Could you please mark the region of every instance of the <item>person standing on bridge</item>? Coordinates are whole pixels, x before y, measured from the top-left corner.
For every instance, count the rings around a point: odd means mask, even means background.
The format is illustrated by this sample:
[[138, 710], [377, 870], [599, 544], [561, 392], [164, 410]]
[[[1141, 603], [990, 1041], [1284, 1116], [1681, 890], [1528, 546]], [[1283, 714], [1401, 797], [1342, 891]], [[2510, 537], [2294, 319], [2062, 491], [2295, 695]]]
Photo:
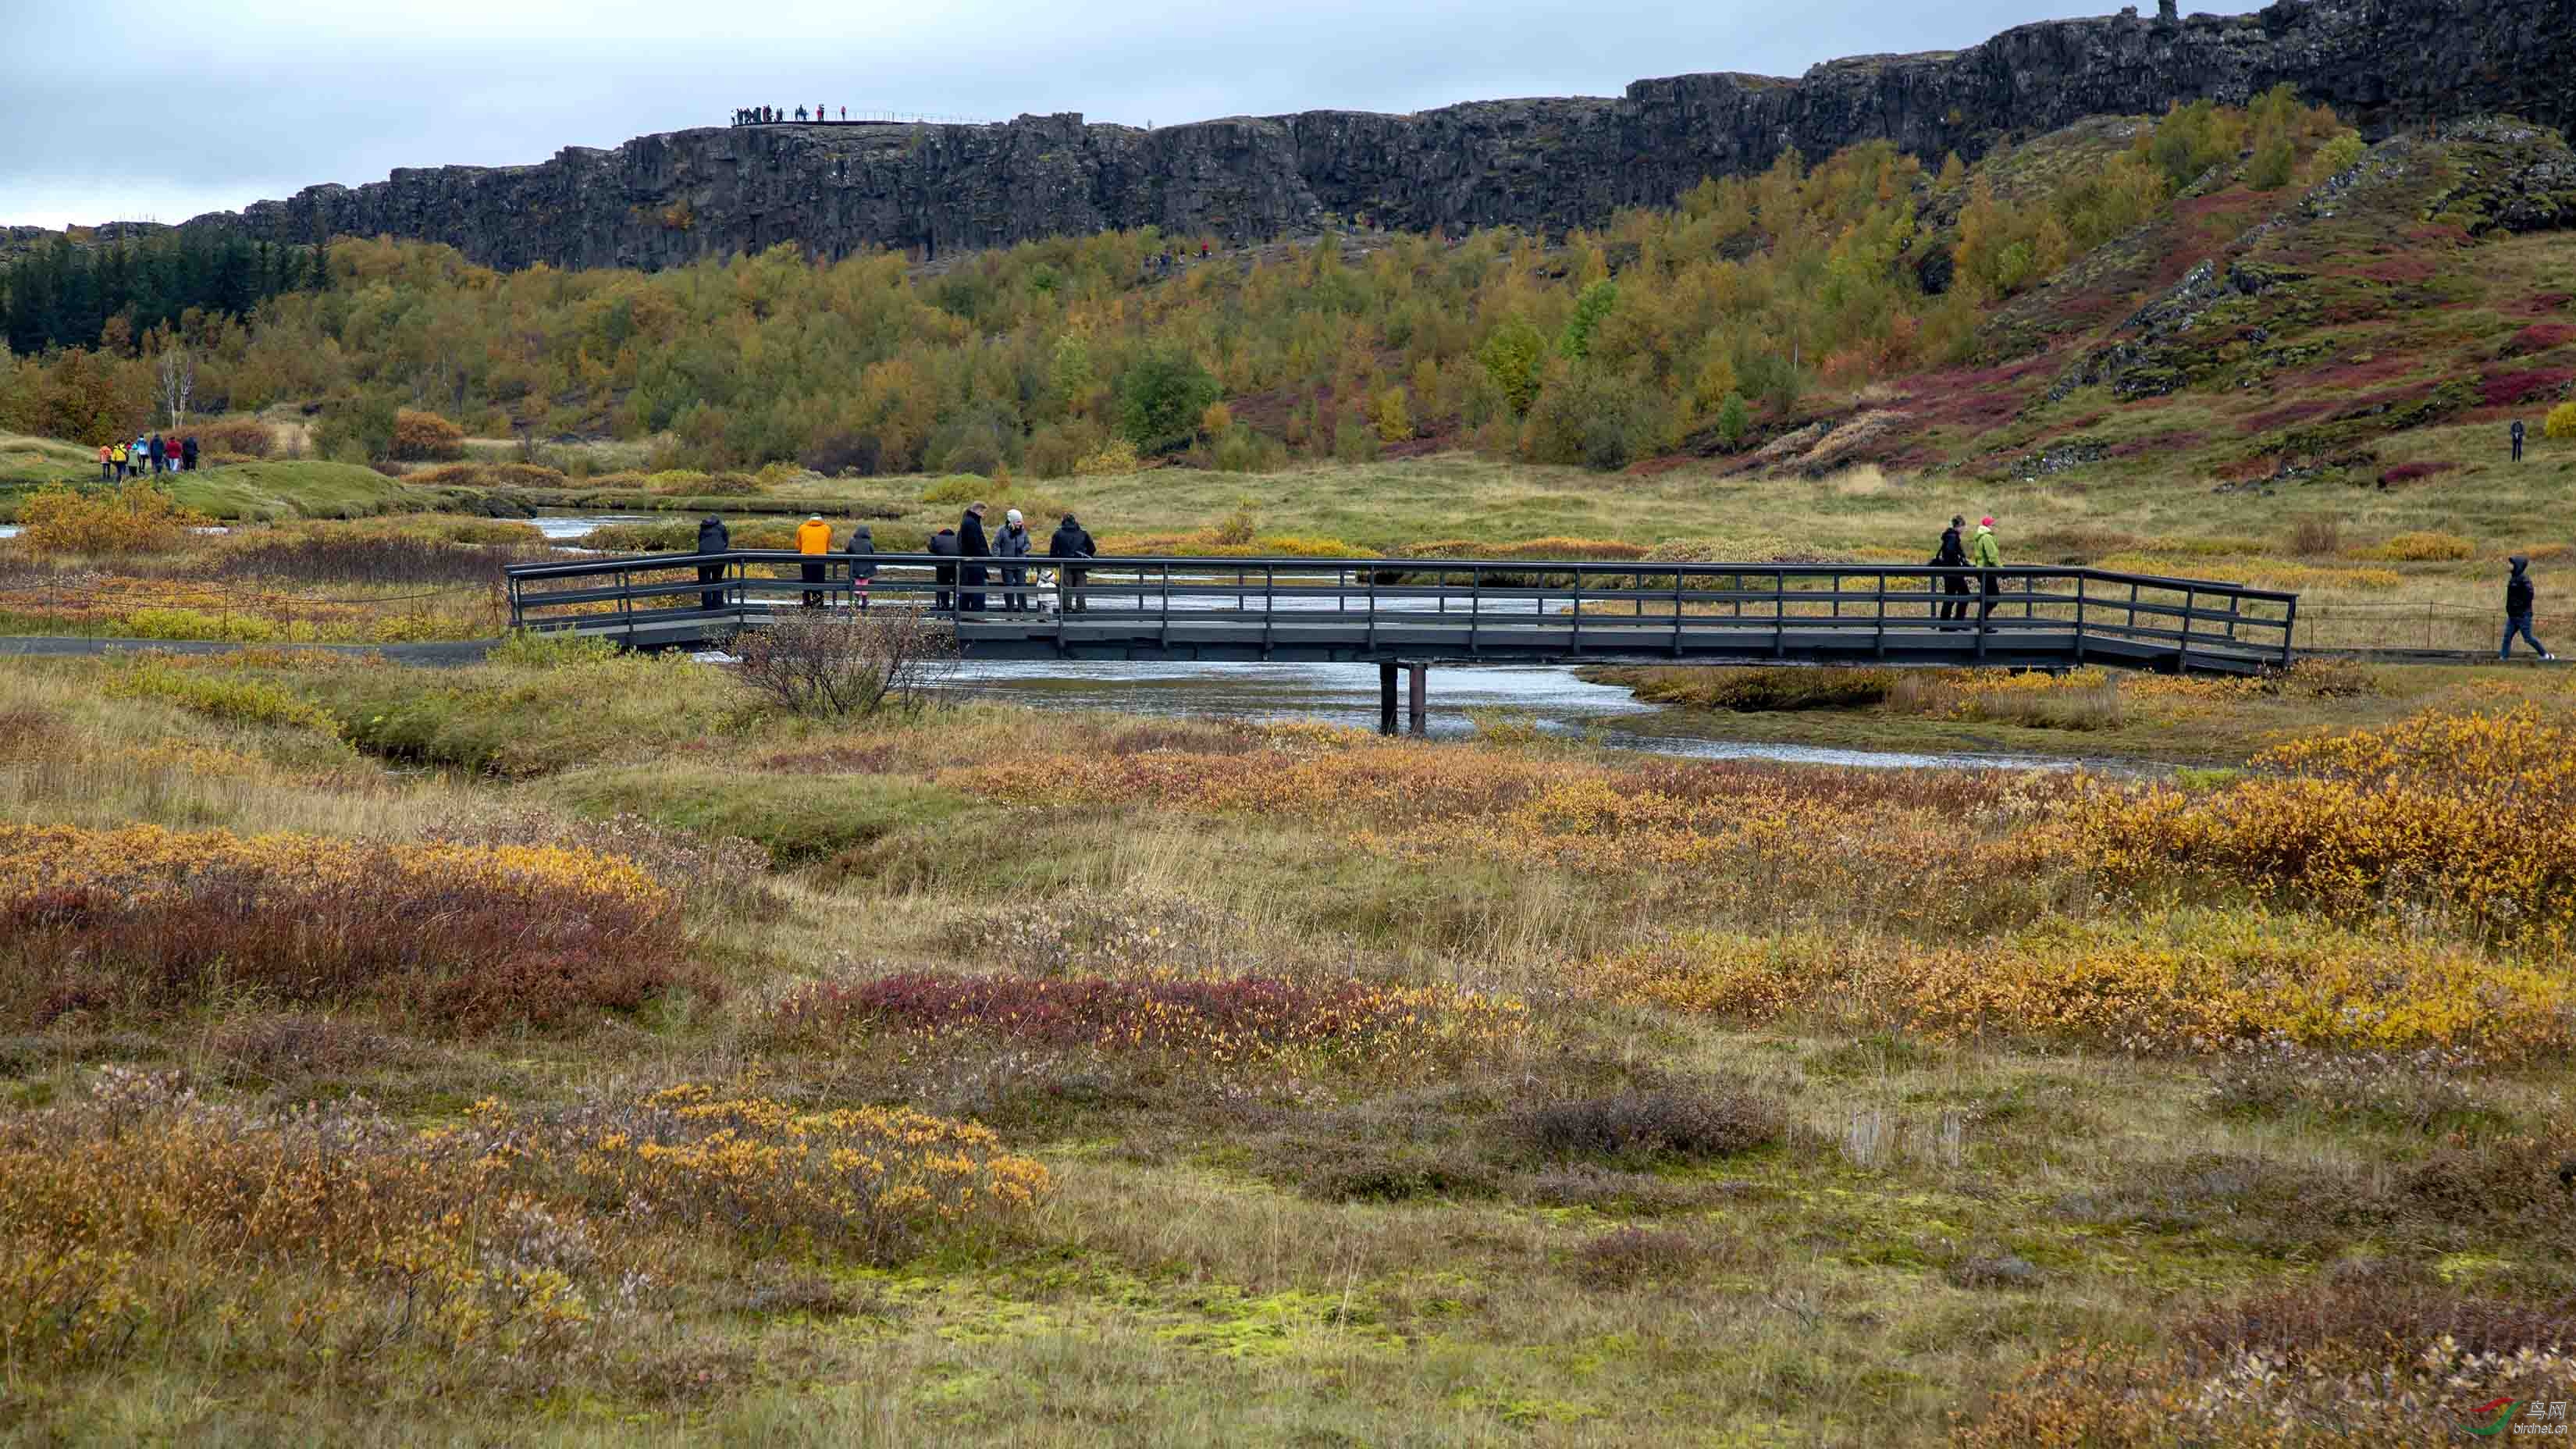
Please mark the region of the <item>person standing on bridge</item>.
[[[1942, 569], [1965, 570], [1969, 565], [1968, 555], [1962, 539], [1965, 521], [1963, 516], [1955, 515], [1944, 532], [1929, 566]], [[1965, 572], [1944, 575], [1940, 580], [1942, 592], [1949, 597], [1937, 607], [1937, 617], [1943, 621], [1964, 621], [1967, 607], [1966, 598], [1970, 591]]]
[[[823, 583], [826, 579], [826, 567], [821, 558], [832, 550], [832, 528], [818, 512], [798, 528], [796, 538], [798, 551], [809, 560], [801, 564], [802, 581], [810, 585]], [[809, 588], [802, 594], [802, 607], [816, 610], [824, 606], [827, 597], [823, 591]]]
[[[1005, 559], [1025, 559], [1033, 552], [1033, 540], [1018, 509], [1008, 509], [1004, 526], [993, 540], [994, 554]], [[1028, 596], [1018, 590], [1026, 586], [1027, 568], [1019, 564], [1004, 564], [1000, 570], [1005, 591], [1005, 609], [1014, 612], [1026, 612], [1029, 606]]]
[[862, 613], [867, 609], [876, 565], [872, 562], [875, 552], [870, 525], [860, 522], [855, 527], [844, 551], [851, 557], [850, 572], [854, 602]]
[[[965, 510], [958, 528], [958, 546], [961, 557], [970, 559], [991, 557], [993, 551], [988, 540], [983, 520], [988, 506], [979, 500]], [[977, 591], [988, 579], [988, 570], [983, 564], [961, 564], [959, 606], [961, 612], [983, 611], [986, 607], [986, 595]]]
[[[951, 612], [954, 595], [951, 590], [957, 581], [958, 569], [954, 564], [943, 563], [933, 566], [937, 588], [935, 609], [942, 614]], [[960, 554], [959, 538], [955, 529], [943, 527], [927, 541], [927, 553], [944, 558], [954, 558]]]
[[2000, 549], [1995, 533], [1995, 521], [1992, 516], [1981, 518], [1970, 552], [1970, 562], [1980, 570], [1983, 596], [1979, 616], [1981, 630], [1996, 606], [1999, 583], [1997, 572], [2001, 566]]
[[[1068, 512], [1061, 516], [1059, 527], [1051, 537], [1047, 556], [1062, 560], [1077, 560], [1096, 556], [1097, 550], [1093, 539], [1079, 524], [1075, 516]], [[1060, 612], [1084, 612], [1088, 608], [1081, 593], [1087, 571], [1068, 563], [1059, 566]]]
[[[695, 553], [703, 558], [730, 553], [729, 530], [720, 517], [711, 514], [702, 520], [698, 528]], [[698, 567], [698, 578], [702, 585], [720, 585], [726, 568], [722, 563], [701, 563]], [[723, 608], [725, 595], [720, 587], [702, 591], [701, 606], [703, 611], [714, 612]]]
[[2528, 641], [2543, 661], [2552, 661], [2556, 657], [2547, 651], [2532, 631], [2536, 592], [2529, 578], [2527, 557], [2517, 555], [2508, 559], [2510, 571], [2506, 592], [2506, 626], [2499, 654], [2499, 660], [2508, 659], [2516, 634]]

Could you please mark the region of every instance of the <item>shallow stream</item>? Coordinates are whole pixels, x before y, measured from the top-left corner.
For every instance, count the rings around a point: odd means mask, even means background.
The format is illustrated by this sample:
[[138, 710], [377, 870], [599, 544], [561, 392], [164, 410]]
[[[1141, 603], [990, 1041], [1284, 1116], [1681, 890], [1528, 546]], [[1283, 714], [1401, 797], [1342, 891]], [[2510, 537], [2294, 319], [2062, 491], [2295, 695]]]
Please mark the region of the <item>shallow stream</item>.
[[[985, 697], [1043, 708], [1102, 710], [1149, 715], [1272, 720], [1313, 720], [1372, 729], [1378, 723], [1378, 671], [1373, 664], [1068, 663], [966, 663], [955, 673], [954, 687]], [[1548, 733], [1585, 737], [1599, 744], [1651, 753], [1705, 759], [1757, 759], [1796, 763], [1889, 768], [1997, 768], [2059, 770], [2104, 764], [2034, 756], [1877, 751], [1771, 742], [1718, 741], [1652, 734], [1632, 727], [1661, 711], [1622, 688], [1584, 681], [1569, 666], [1434, 666], [1429, 676], [1427, 733], [1435, 737], [1464, 737], [1476, 731], [1472, 712], [1509, 711]]]

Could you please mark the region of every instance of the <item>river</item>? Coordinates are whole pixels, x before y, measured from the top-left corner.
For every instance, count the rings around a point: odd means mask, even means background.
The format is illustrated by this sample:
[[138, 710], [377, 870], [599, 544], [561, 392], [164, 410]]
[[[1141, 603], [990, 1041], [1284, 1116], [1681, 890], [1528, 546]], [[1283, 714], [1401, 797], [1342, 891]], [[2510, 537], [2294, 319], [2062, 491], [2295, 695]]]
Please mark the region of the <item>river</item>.
[[[1318, 721], [1372, 729], [1378, 722], [1378, 672], [1373, 664], [1147, 663], [968, 663], [958, 668], [951, 686], [980, 696], [1043, 708], [1067, 708], [1167, 716]], [[1566, 666], [1478, 665], [1431, 669], [1427, 732], [1434, 737], [1461, 738], [1475, 733], [1472, 711], [1510, 711], [1549, 733], [1650, 753], [1702, 759], [1742, 759], [1879, 768], [1991, 768], [2057, 770], [2120, 764], [2028, 756], [1859, 750], [1778, 742], [1719, 741], [1652, 734], [1627, 726], [1661, 712], [1621, 688], [1584, 681]]]

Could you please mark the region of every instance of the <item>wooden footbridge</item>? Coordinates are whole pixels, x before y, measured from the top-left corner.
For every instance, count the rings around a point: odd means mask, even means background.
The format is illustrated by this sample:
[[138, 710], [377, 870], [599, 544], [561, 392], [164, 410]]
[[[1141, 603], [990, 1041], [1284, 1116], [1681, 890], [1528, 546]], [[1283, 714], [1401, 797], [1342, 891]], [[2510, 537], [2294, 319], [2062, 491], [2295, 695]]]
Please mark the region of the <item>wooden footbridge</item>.
[[607, 638], [638, 648], [709, 645], [799, 606], [929, 609], [953, 620], [959, 654], [973, 660], [1107, 660], [1379, 662], [1387, 717], [1392, 718], [1396, 669], [1430, 664], [1517, 663], [1861, 664], [2051, 668], [2093, 665], [2247, 675], [2290, 664], [2297, 595], [2227, 583], [2054, 566], [1945, 570], [1885, 565], [1156, 557], [1090, 559], [1078, 575], [1034, 559], [1013, 584], [998, 561], [983, 561], [984, 582], [958, 582], [958, 560], [910, 553], [865, 556], [873, 576], [853, 579], [852, 556], [749, 550], [710, 555], [649, 555], [518, 566], [508, 569], [510, 620], [515, 628]]

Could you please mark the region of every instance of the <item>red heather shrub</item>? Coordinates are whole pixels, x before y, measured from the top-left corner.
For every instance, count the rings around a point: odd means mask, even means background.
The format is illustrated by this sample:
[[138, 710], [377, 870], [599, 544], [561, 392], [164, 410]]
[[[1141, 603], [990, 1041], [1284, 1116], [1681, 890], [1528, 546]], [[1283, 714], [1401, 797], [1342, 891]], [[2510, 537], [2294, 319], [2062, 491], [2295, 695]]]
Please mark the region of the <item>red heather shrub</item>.
[[2526, 370], [2492, 375], [2482, 380], [2481, 392], [2484, 403], [2489, 407], [2512, 405], [2536, 397], [2556, 397], [2576, 375], [2576, 369], [2555, 368]]
[[2546, 351], [2576, 340], [2576, 324], [2549, 322], [2530, 325], [2517, 332], [2504, 349], [2506, 355], [2528, 354]]
[[2451, 461], [2420, 461], [2389, 468], [2382, 473], [2379, 480], [2383, 485], [2393, 486], [2411, 482], [2456, 469], [2460, 465]]

